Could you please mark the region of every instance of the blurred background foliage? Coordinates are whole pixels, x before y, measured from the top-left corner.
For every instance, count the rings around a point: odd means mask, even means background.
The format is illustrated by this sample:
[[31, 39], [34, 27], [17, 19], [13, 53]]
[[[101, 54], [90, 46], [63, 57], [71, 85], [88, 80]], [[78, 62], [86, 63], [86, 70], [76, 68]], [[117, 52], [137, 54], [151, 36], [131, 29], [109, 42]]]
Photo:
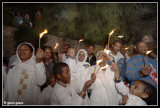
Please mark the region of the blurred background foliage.
[[[22, 15], [29, 13], [31, 21], [36, 24], [35, 13], [40, 10], [41, 14], [41, 19], [39, 20], [37, 28], [33, 30], [30, 28], [25, 28], [19, 29], [16, 34], [16, 39], [18, 40], [28, 38], [32, 40], [38, 40], [38, 34], [46, 28], [48, 29], [49, 33], [60, 37], [64, 37], [78, 40], [82, 38], [85, 40], [85, 43], [92, 43], [96, 44], [103, 45], [107, 44], [108, 40], [108, 35], [112, 30], [116, 28], [116, 30], [111, 37], [110, 42], [111, 43], [118, 38], [119, 34], [124, 36], [122, 39], [125, 44], [134, 44], [137, 40], [141, 40], [142, 37], [146, 34], [151, 34], [156, 41], [157, 37], [157, 3], [3, 3], [3, 25], [11, 25], [12, 20], [14, 15], [16, 11], [20, 11]], [[22, 38], [22, 33], [23, 35], [24, 30], [29, 30], [25, 34], [25, 38]], [[48, 40], [44, 39], [44, 43]]]

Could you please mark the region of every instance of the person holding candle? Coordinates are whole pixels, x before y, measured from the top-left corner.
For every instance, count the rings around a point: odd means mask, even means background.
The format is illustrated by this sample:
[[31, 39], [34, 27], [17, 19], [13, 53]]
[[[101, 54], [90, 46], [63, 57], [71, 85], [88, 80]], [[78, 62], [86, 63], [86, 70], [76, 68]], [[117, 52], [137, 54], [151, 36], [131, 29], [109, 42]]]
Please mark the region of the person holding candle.
[[66, 63], [60, 62], [55, 65], [53, 69], [53, 73], [55, 74], [57, 82], [56, 83], [53, 88], [50, 100], [51, 101], [51, 105], [83, 105], [83, 102], [86, 95], [86, 91], [88, 87], [90, 87], [95, 80], [95, 76], [93, 79], [92, 77], [87, 81], [85, 83], [82, 88], [80, 93], [79, 94], [75, 93], [75, 91], [70, 84], [70, 80], [71, 76], [69, 67]]
[[[124, 101], [123, 105], [128, 106], [138, 106], [151, 105], [155, 105], [152, 102], [153, 99], [155, 98], [154, 95], [156, 92], [155, 88], [150, 84], [144, 81], [140, 80], [136, 80], [134, 83], [134, 84], [131, 85], [130, 88], [126, 87], [122, 81], [120, 79], [119, 82], [116, 83], [116, 87], [120, 93], [127, 96], [126, 100], [122, 100]], [[115, 78], [118, 79], [120, 78], [120, 74], [119, 70], [116, 65], [113, 65], [115, 70]]]
[[[147, 49], [147, 44], [145, 42], [141, 41], [139, 42], [136, 43], [135, 52], [136, 50], [137, 54], [135, 56], [130, 59], [127, 63], [126, 75], [127, 79], [131, 81], [131, 83], [132, 83], [137, 80], [143, 80], [149, 83], [155, 87], [157, 88], [157, 86], [153, 80], [151, 79], [149, 75], [151, 71], [149, 67], [149, 63], [150, 64], [153, 66], [156, 71], [157, 71], [157, 61], [152, 58], [147, 56], [146, 53], [146, 52], [148, 48]], [[147, 60], [146, 61], [146, 56], [149, 59]], [[148, 63], [145, 62], [148, 61]], [[147, 63], [148, 65], [146, 65]]]
[[110, 52], [109, 53], [110, 58], [114, 61], [115, 65], [116, 63], [120, 71], [120, 76], [123, 82], [125, 82], [126, 78], [125, 80], [126, 70], [126, 62], [125, 58], [121, 53], [120, 51], [123, 44], [121, 40], [119, 39], [117, 40], [115, 40], [112, 44], [112, 48]]
[[44, 53], [42, 49], [38, 49], [35, 56], [34, 53], [35, 49], [34, 48], [31, 44], [24, 42], [25, 43], [21, 43], [17, 48], [16, 54], [18, 60], [15, 61], [12, 68], [10, 68], [7, 76], [7, 80], [5, 85], [6, 85], [3, 92], [3, 100], [9, 102], [23, 102], [23, 105], [38, 105], [42, 103], [42, 97], [41, 92], [39, 87], [45, 83], [46, 77], [45, 72], [45, 68], [43, 62]]
[[[103, 61], [98, 64], [100, 65], [97, 65], [96, 72], [95, 71], [96, 75], [96, 79], [94, 83], [92, 84], [90, 88], [87, 88], [91, 90], [90, 101], [91, 105], [119, 105], [120, 100], [121, 96], [120, 93], [119, 95], [115, 86], [115, 76], [113, 71], [112, 70], [111, 66], [109, 66], [101, 70], [100, 68], [105, 66], [107, 65], [106, 61], [109, 59], [105, 52], [103, 51], [101, 51], [97, 53], [97, 60], [101, 60]], [[95, 70], [94, 66], [92, 66], [90, 67], [85, 69], [84, 72], [85, 75], [83, 76], [86, 76], [86, 79], [89, 79], [92, 75], [94, 72], [94, 68]]]

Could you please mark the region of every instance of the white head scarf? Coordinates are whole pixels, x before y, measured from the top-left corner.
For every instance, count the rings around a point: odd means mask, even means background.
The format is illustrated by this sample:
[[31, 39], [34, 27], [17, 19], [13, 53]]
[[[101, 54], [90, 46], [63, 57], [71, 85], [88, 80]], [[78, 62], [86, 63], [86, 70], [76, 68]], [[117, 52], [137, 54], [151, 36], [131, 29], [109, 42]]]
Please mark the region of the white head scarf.
[[29, 43], [25, 42], [20, 44], [19, 44], [16, 51], [16, 55], [18, 59], [18, 62], [22, 63], [22, 62], [18, 55], [18, 48], [23, 44], [25, 44], [31, 46], [33, 50], [33, 54], [31, 58], [24, 63], [28, 63], [33, 59], [35, 59], [34, 53], [35, 55], [35, 51], [34, 47]]

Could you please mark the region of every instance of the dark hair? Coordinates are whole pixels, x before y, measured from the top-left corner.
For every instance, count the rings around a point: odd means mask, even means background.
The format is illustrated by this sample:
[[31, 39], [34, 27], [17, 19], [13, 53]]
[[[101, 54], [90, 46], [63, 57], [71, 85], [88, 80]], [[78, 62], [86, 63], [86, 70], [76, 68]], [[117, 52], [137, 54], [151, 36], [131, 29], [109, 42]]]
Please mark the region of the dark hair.
[[26, 43], [23, 43], [19, 46], [23, 45], [27, 45], [30, 49], [32, 53], [33, 51], [33, 47], [30, 45]]
[[60, 63], [56, 63], [53, 68], [53, 73], [54, 73], [56, 78], [57, 78], [57, 74], [62, 74], [63, 73], [62, 68], [67, 66], [69, 65], [63, 62], [58, 62]]
[[67, 53], [70, 48], [71, 48], [75, 49], [71, 46], [67, 48], [66, 51]]
[[66, 46], [70, 47], [70, 45], [68, 44], [63, 45]]
[[95, 46], [94, 44], [89, 44], [88, 47], [91, 46], [93, 46], [95, 50]]
[[47, 49], [50, 49], [52, 53], [52, 47], [48, 46], [44, 46], [43, 49], [43, 51]]
[[115, 40], [112, 44], [112, 45], [116, 43], [117, 42], [121, 44], [123, 44], [122, 40], [120, 39]]
[[148, 105], [153, 105], [157, 104], [157, 92], [155, 88], [150, 84], [144, 81], [140, 80], [145, 86], [144, 91], [147, 95], [148, 93], [148, 98], [142, 98], [147, 104]]

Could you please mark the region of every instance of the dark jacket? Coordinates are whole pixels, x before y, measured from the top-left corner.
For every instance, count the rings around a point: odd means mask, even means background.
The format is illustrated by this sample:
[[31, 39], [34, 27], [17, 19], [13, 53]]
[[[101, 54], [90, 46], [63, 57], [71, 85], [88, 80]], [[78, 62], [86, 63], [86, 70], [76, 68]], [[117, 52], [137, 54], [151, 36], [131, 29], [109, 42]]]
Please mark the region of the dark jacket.
[[96, 55], [95, 57], [92, 53], [92, 56], [90, 60], [89, 59], [88, 57], [86, 61], [87, 62], [92, 66], [96, 64]]

